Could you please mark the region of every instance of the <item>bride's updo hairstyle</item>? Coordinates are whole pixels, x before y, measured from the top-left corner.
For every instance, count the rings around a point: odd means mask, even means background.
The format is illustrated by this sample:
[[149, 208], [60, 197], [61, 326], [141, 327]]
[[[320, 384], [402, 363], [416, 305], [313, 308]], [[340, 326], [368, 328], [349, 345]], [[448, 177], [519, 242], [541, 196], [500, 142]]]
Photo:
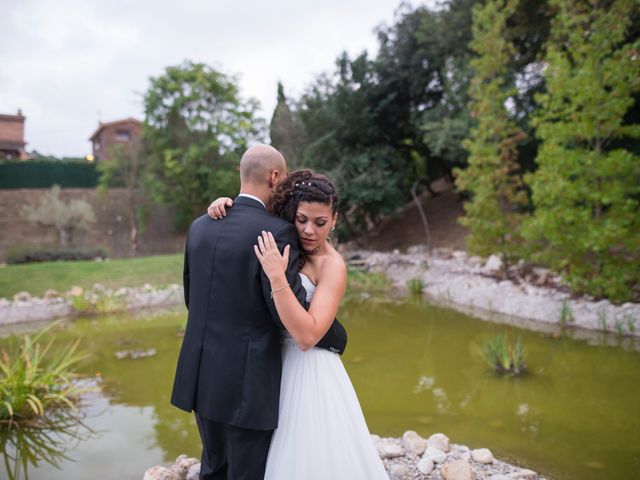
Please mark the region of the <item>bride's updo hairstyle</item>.
[[334, 185], [329, 178], [323, 175], [315, 173], [308, 169], [304, 169], [291, 172], [286, 179], [282, 180], [277, 186], [272, 201], [271, 207], [273, 214], [294, 223], [298, 206], [300, 202], [321, 203], [330, 206], [333, 216], [337, 212], [339, 197]]

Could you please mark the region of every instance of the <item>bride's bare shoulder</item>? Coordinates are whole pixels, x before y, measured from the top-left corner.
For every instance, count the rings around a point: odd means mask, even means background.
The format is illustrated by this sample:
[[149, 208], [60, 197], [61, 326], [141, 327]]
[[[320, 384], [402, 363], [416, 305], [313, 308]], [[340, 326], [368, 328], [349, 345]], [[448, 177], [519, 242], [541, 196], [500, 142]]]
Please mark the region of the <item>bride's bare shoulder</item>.
[[325, 276], [334, 280], [341, 277], [346, 277], [347, 270], [346, 265], [343, 258], [336, 250], [332, 248], [330, 252], [326, 257], [323, 262], [321, 270], [321, 276]]

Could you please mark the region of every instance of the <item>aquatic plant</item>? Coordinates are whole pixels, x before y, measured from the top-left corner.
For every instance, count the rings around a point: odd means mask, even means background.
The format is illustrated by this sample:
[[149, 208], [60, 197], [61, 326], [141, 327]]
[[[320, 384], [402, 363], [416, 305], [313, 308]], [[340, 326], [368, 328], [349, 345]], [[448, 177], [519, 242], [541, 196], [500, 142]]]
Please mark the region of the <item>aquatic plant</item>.
[[565, 327], [572, 323], [574, 320], [573, 314], [570, 308], [568, 300], [564, 299], [561, 306], [559, 318], [559, 322], [562, 327]]
[[616, 335], [619, 336], [624, 336], [624, 325], [621, 319], [616, 318], [615, 321], [615, 327]]
[[634, 334], [634, 333], [636, 329], [636, 321], [634, 317], [630, 314], [625, 314], [623, 318], [624, 321], [626, 321], [627, 327], [627, 329], [630, 334]]
[[358, 271], [349, 268], [347, 278], [347, 297], [370, 295], [379, 295], [386, 296], [393, 293], [394, 287], [393, 283], [389, 277], [384, 273]]
[[521, 375], [526, 369], [525, 359], [527, 354], [520, 337], [517, 338], [515, 344], [512, 346], [505, 334], [497, 334], [484, 342], [483, 348], [485, 359], [490, 367], [498, 373], [510, 373], [514, 375]]
[[79, 340], [72, 342], [67, 348], [59, 349], [57, 353], [51, 353], [54, 337], [45, 343], [41, 342], [43, 335], [61, 322], [55, 322], [32, 337], [24, 335], [22, 344], [13, 348], [3, 348], [0, 363], [0, 425], [26, 422], [34, 425], [41, 421], [45, 421], [47, 415], [51, 410], [62, 409], [75, 410], [81, 395], [96, 388], [84, 386], [78, 382], [74, 366], [87, 355], [78, 352]]
[[424, 280], [420, 277], [416, 277], [407, 281], [406, 284], [408, 290], [411, 295], [416, 297], [421, 296], [425, 286]]
[[599, 330], [606, 331], [608, 330], [608, 327], [606, 315], [606, 311], [605, 310], [602, 310], [598, 311], [598, 322]]
[[95, 284], [92, 290], [87, 290], [79, 289], [77, 293], [70, 296], [70, 302], [72, 307], [77, 313], [84, 314], [103, 314], [110, 313], [122, 310], [126, 307], [126, 289], [121, 289], [114, 291], [99, 284]]

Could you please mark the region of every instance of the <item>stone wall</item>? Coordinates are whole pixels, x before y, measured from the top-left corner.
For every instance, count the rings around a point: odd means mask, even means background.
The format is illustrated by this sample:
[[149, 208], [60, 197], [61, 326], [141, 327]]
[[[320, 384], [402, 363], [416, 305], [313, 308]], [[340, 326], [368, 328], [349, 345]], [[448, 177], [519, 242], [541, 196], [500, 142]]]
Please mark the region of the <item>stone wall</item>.
[[[130, 253], [129, 230], [125, 189], [112, 189], [104, 196], [98, 195], [95, 189], [68, 188], [62, 190], [61, 196], [64, 200], [83, 199], [90, 203], [94, 209], [96, 221], [89, 232], [78, 233], [74, 240], [74, 245], [83, 248], [97, 247], [105, 249], [110, 258], [128, 257]], [[41, 246], [56, 245], [57, 237], [54, 229], [42, 227], [29, 223], [21, 212], [21, 208], [25, 205], [37, 206], [48, 189], [15, 189], [13, 190], [0, 190], [0, 262], [4, 261], [6, 252], [11, 246], [28, 244]], [[175, 231], [168, 207], [153, 205], [149, 223], [139, 236], [138, 243], [138, 255], [146, 255], [174, 253], [183, 251], [185, 234]]]

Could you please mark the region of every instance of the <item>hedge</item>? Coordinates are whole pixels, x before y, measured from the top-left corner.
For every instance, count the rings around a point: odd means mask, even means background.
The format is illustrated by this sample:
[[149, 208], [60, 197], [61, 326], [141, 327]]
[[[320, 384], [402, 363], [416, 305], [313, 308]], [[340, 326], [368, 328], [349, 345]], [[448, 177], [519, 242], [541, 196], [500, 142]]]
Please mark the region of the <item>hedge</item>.
[[96, 188], [99, 176], [94, 164], [78, 161], [57, 161], [29, 160], [27, 161], [9, 161], [0, 163], [0, 189], [37, 188], [48, 188], [56, 184], [64, 188], [74, 187], [79, 188]]

